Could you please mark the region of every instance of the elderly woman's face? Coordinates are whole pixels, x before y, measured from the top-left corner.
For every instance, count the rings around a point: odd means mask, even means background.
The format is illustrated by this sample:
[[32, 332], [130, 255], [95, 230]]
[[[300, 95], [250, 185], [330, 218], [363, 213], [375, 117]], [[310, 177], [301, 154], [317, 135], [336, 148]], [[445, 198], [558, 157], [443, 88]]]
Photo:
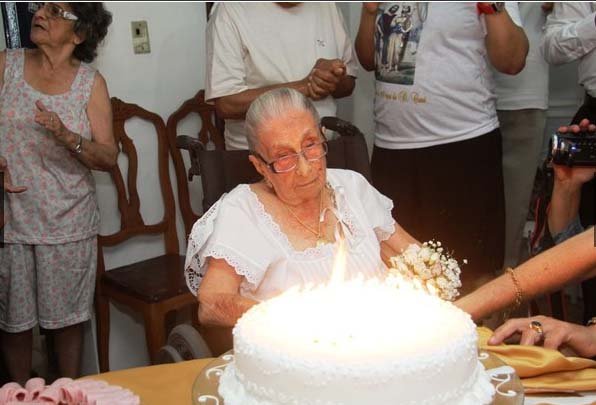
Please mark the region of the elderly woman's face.
[[[309, 112], [300, 110], [290, 110], [284, 117], [270, 120], [262, 124], [258, 132], [258, 140], [257, 151], [267, 162], [271, 162], [282, 157], [300, 152], [306, 147], [323, 140], [320, 129], [318, 124]], [[251, 156], [260, 173], [272, 184], [275, 192], [280, 199], [286, 203], [295, 204], [319, 197], [322, 188], [326, 181], [326, 157], [313, 161], [308, 161], [302, 155], [298, 159], [297, 166], [293, 170], [282, 173], [275, 173], [263, 162]]]
[[56, 46], [68, 44], [76, 45], [81, 43], [82, 39], [74, 32], [74, 21], [63, 18], [59, 13], [63, 11], [72, 13], [72, 9], [68, 3], [47, 3], [36, 11], [32, 20], [32, 26], [30, 36], [31, 41], [37, 45], [49, 45]]

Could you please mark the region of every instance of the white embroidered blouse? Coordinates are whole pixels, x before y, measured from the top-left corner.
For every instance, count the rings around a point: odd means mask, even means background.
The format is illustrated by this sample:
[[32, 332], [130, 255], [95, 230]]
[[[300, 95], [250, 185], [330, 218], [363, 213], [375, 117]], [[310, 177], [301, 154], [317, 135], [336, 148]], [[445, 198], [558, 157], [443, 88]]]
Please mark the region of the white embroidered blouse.
[[[260, 301], [270, 298], [296, 286], [301, 287], [329, 282], [331, 276], [337, 242], [300, 251], [294, 250], [287, 237], [269, 214], [248, 184], [242, 184], [220, 198], [194, 225], [189, 238], [185, 267], [185, 274], [188, 287], [195, 294], [207, 269], [206, 262], [208, 257], [223, 259], [244, 277], [240, 287], [240, 295]], [[389, 238], [395, 232], [395, 223], [391, 215], [393, 204], [391, 200], [381, 194], [359, 173], [347, 170], [327, 169], [327, 178], [336, 195], [336, 208], [346, 236], [346, 280], [360, 275], [364, 278], [383, 277], [387, 269], [380, 257], [380, 242]]]

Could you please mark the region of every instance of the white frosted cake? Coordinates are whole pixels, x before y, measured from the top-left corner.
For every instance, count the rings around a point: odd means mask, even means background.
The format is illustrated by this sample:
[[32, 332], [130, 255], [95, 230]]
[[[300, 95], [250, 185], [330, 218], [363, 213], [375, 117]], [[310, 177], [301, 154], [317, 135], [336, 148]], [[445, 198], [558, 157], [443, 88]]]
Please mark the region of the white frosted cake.
[[417, 290], [376, 282], [349, 282], [338, 286], [328, 286], [305, 291], [291, 291], [253, 307], [238, 322], [234, 330], [234, 360], [225, 370], [220, 380], [219, 392], [227, 405], [330, 404], [358, 405], [367, 404], [387, 405], [392, 404], [462, 404], [478, 405], [491, 403], [494, 389], [477, 355], [477, 336], [475, 326], [468, 315], [451, 304]]

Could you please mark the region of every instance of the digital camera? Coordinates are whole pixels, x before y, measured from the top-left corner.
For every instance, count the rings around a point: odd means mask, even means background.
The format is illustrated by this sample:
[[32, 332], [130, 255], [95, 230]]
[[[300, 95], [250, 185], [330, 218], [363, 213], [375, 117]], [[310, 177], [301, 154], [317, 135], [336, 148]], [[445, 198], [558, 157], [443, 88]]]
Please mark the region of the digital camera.
[[549, 148], [549, 156], [555, 164], [571, 166], [596, 166], [596, 133], [592, 132], [568, 133], [563, 134], [558, 132], [551, 137]]

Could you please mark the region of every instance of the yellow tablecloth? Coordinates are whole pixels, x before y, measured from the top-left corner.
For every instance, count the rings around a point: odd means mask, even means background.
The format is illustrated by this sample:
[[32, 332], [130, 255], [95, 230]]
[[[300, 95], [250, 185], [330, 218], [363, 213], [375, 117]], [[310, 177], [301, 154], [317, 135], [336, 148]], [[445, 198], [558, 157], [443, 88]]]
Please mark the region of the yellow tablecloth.
[[[585, 390], [592, 391], [596, 389], [596, 362], [591, 360], [575, 358], [566, 358], [558, 352], [534, 347], [523, 347], [514, 345], [506, 346], [487, 346], [486, 341], [491, 333], [489, 329], [479, 328], [479, 341], [480, 347], [498, 356], [506, 363], [515, 368], [527, 390], [538, 390], [546, 388], [557, 390]], [[191, 396], [193, 384], [202, 369], [206, 367], [214, 359], [202, 359], [177, 363], [129, 369], [84, 377], [106, 381], [110, 384], [119, 386], [129, 389], [139, 395], [143, 405], [192, 404]]]
[[110, 384], [120, 386], [128, 389], [139, 395], [142, 405], [177, 405], [192, 404], [192, 386], [200, 371], [214, 359], [201, 359], [176, 363], [122, 370], [84, 377], [105, 381]]
[[492, 330], [478, 327], [479, 347], [490, 352], [498, 357], [505, 363], [515, 369], [527, 392], [538, 391], [592, 391], [596, 390], [596, 361], [588, 359], [575, 357], [568, 357], [557, 351], [535, 346], [507, 345], [491, 346], [486, 343], [492, 334]]

